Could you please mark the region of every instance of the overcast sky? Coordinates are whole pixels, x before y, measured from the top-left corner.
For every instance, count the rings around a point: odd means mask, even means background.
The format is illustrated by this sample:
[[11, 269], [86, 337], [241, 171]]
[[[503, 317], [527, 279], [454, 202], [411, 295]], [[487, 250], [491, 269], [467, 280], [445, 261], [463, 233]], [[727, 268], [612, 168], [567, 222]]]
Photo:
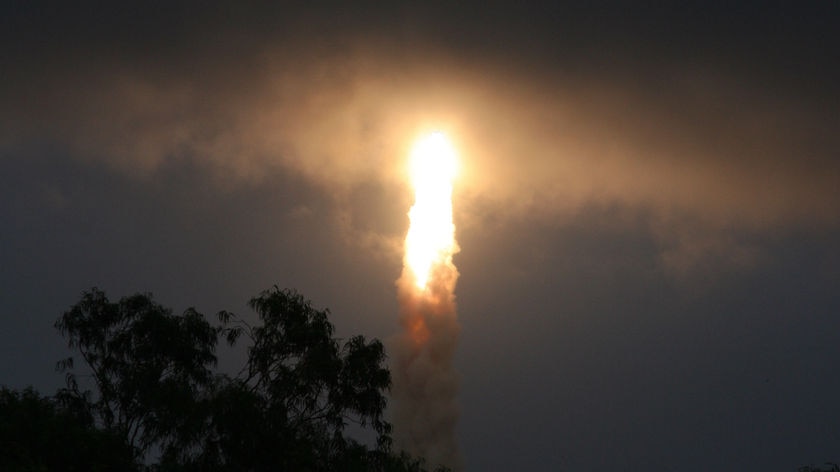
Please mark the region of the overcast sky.
[[252, 318], [245, 301], [270, 285], [297, 288], [319, 307], [329, 307], [340, 336], [359, 334], [386, 340], [398, 331], [396, 285], [411, 199], [405, 168], [409, 146], [423, 131], [444, 130], [458, 149], [462, 164], [454, 195], [460, 278], [456, 292], [462, 332], [456, 362], [461, 378], [459, 436], [467, 471], [793, 470], [802, 465], [840, 460], [840, 108], [840, 2], [679, 2], [654, 9], [608, 2], [517, 4], [332, 2], [225, 4], [12, 1], [0, 9], [0, 384], [54, 391], [63, 381], [53, 362], [68, 354], [52, 322], [96, 284], [114, 299], [142, 290], [179, 313], [190, 305], [209, 315], [224, 308]]

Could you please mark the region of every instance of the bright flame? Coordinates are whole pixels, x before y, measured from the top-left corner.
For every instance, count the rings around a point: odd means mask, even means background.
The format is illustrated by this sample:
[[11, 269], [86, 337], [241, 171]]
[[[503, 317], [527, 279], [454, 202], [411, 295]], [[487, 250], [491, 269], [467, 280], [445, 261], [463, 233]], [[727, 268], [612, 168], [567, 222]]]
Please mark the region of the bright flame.
[[457, 249], [454, 234], [455, 230], [452, 217], [452, 184], [457, 168], [456, 155], [453, 146], [442, 132], [434, 132], [420, 139], [413, 147], [410, 158], [410, 168], [412, 183], [415, 190], [415, 202], [409, 213], [410, 225], [406, 239], [405, 264], [413, 273], [415, 282], [418, 289], [424, 290], [436, 266], [450, 262], [453, 254]]

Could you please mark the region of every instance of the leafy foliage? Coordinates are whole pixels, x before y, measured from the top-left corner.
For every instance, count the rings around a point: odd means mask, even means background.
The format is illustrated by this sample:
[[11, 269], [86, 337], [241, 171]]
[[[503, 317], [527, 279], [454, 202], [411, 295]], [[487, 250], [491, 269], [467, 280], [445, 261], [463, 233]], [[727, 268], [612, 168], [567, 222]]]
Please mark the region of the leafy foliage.
[[102, 291], [95, 288], [83, 294], [82, 299], [56, 322], [56, 326], [71, 347], [78, 351], [89, 368], [98, 393], [93, 401], [87, 402], [88, 394], [80, 390], [76, 375], [69, 371], [73, 366], [72, 358], [59, 362], [59, 370], [67, 370], [67, 388], [59, 394], [89, 405], [90, 413], [102, 427], [117, 432], [142, 455], [155, 445], [164, 451], [190, 449], [202, 423], [198, 400], [202, 392], [214, 381], [210, 367], [216, 364], [215, 350], [218, 329], [210, 326], [201, 314], [190, 308], [180, 316], [174, 316], [171, 311], [154, 302], [149, 294], [139, 294], [122, 298], [118, 303], [111, 303]]
[[36, 471], [61, 470], [71, 472], [80, 471], [131, 471], [137, 469], [131, 449], [120, 436], [110, 431], [95, 428], [92, 417], [77, 404], [63, 404], [59, 398], [45, 398], [30, 388], [19, 392], [0, 387], [0, 470], [17, 471]]
[[[112, 304], [100, 290], [91, 289], [55, 325], [87, 364], [95, 389], [94, 394], [81, 388], [70, 357], [58, 364], [67, 374], [67, 388], [58, 393], [64, 404], [74, 405], [104, 431], [112, 431], [134, 450], [137, 461], [149, 459], [150, 450], [160, 454], [151, 469], [159, 471], [218, 470], [247, 471], [278, 470], [326, 471], [335, 470], [423, 471], [423, 460], [391, 452], [390, 424], [383, 418], [391, 375], [384, 366], [385, 352], [381, 342], [357, 336], [344, 340], [335, 338], [328, 311], [315, 309], [301, 294], [274, 286], [249, 302], [261, 322], [255, 327], [230, 312], [218, 312], [219, 326], [214, 327], [192, 308], [177, 317], [146, 294], [132, 295]], [[214, 373], [216, 347], [219, 338], [234, 346], [241, 338], [249, 340], [246, 363], [236, 377]], [[377, 436], [374, 448], [361, 444], [344, 433], [350, 423], [372, 431]]]
[[340, 433], [349, 420], [364, 426], [370, 423], [384, 442], [390, 429], [381, 416], [387, 402], [382, 392], [390, 386], [390, 373], [382, 365], [385, 359], [384, 347], [377, 339], [367, 344], [363, 336], [355, 336], [341, 346], [332, 336], [334, 327], [327, 320], [328, 312], [315, 310], [301, 295], [290, 291], [275, 290], [268, 291], [251, 300], [250, 305], [259, 315], [264, 325], [249, 332], [253, 345], [249, 348], [248, 375], [244, 382], [285, 412], [292, 428], [317, 424], [333, 433]]
[[[353, 337], [342, 345], [333, 336], [334, 329], [328, 320], [328, 312], [317, 310], [297, 292], [275, 288], [251, 299], [249, 304], [258, 314], [263, 326], [253, 328], [236, 316], [226, 312], [220, 314], [223, 336], [232, 344], [243, 334], [250, 340], [247, 363], [239, 378], [218, 377], [216, 384], [203, 454], [192, 462], [202, 468], [243, 466], [245, 470], [261, 470], [273, 467], [291, 470], [370, 470], [371, 462], [385, 455], [390, 444], [390, 426], [383, 418], [386, 400], [383, 392], [390, 386], [390, 374], [382, 365], [385, 359], [384, 348], [379, 341], [366, 342], [362, 336]], [[378, 449], [371, 452], [343, 434], [348, 422], [371, 427], [378, 435]]]

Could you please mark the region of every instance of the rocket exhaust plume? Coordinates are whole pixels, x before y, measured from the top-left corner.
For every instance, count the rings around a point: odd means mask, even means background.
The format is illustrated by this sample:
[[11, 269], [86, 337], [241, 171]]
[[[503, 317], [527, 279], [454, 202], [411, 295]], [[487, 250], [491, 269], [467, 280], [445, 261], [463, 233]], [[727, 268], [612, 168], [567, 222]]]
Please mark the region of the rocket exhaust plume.
[[396, 338], [393, 350], [395, 357], [393, 387], [394, 407], [394, 435], [397, 447], [417, 456], [425, 457], [432, 468], [441, 465], [457, 470], [462, 466], [454, 432], [458, 414], [456, 398], [458, 380], [453, 367], [453, 357], [459, 333], [454, 294], [458, 273], [452, 261], [453, 255], [458, 251], [452, 214], [452, 184], [457, 164], [454, 150], [444, 134], [437, 132], [424, 137], [416, 143], [410, 157], [411, 178], [415, 193], [415, 202], [409, 213], [410, 225], [406, 238], [403, 272], [397, 282], [402, 331]]

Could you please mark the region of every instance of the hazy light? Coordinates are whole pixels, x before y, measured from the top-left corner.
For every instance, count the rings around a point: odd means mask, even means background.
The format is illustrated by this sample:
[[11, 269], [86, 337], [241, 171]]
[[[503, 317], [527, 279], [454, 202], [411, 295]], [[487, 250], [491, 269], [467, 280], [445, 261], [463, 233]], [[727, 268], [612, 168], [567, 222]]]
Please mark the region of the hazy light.
[[445, 135], [440, 132], [435, 132], [421, 138], [413, 147], [410, 158], [410, 169], [412, 184], [415, 191], [415, 202], [409, 213], [410, 225], [406, 240], [405, 262], [414, 274], [416, 286], [420, 289], [425, 289], [431, 275], [437, 265], [448, 263], [456, 249], [454, 234], [455, 230], [452, 217], [452, 182], [457, 170], [457, 160], [455, 150]]

